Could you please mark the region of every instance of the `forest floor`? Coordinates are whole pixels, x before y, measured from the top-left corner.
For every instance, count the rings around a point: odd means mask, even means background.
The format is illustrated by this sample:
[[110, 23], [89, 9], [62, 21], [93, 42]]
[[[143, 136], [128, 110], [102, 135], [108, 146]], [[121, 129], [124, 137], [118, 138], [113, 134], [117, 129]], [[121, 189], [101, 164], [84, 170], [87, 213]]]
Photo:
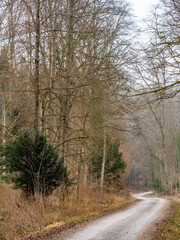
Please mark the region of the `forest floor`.
[[170, 198], [172, 201], [171, 209], [168, 213], [167, 211], [167, 215], [165, 219], [159, 223], [157, 223], [154, 231], [152, 235], [152, 236], [151, 240], [180, 240], [180, 199], [174, 198]]
[[20, 190], [13, 189], [11, 185], [0, 183], [0, 240], [4, 240], [39, 239], [52, 233], [56, 232], [56, 230], [68, 228], [79, 223], [85, 222], [91, 219], [95, 219], [100, 216], [106, 215], [106, 214], [126, 207], [137, 201], [124, 191], [119, 194], [113, 194], [103, 193], [94, 190], [92, 191], [85, 189], [81, 192], [81, 197], [78, 201], [75, 196], [70, 195], [66, 197], [66, 201], [62, 200], [58, 191], [56, 191], [42, 202], [36, 202], [24, 199]]

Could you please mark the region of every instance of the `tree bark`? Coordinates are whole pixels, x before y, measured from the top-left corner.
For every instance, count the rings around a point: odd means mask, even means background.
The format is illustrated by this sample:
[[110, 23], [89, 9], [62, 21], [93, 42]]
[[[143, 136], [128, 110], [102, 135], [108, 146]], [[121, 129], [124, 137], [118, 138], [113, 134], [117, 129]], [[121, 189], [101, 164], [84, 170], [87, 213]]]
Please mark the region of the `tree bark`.
[[66, 71], [67, 73], [65, 81], [66, 81], [65, 86], [65, 94], [63, 103], [63, 107], [61, 121], [61, 128], [62, 126], [61, 135], [61, 146], [60, 155], [64, 162], [65, 167], [67, 164], [67, 162], [65, 158], [65, 154], [66, 142], [65, 144], [67, 134], [68, 122], [69, 109], [70, 91], [70, 85], [72, 69], [73, 53], [73, 16], [74, 0], [70, 0], [69, 2], [68, 13], [69, 11], [68, 17], [68, 21], [67, 40], [67, 45], [66, 64]]
[[39, 62], [40, 44], [40, 0], [36, 0], [36, 14], [35, 31], [36, 36], [35, 53], [35, 109], [34, 126], [34, 131], [35, 139], [36, 139], [38, 135], [38, 131], [39, 119], [38, 121], [39, 113]]

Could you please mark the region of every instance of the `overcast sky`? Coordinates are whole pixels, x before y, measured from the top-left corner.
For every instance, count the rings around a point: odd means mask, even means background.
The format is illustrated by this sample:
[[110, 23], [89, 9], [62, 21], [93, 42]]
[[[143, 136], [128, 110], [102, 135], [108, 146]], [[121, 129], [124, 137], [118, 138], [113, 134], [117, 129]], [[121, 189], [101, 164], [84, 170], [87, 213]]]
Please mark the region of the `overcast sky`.
[[[136, 22], [137, 26], [139, 26], [141, 30], [144, 30], [142, 29], [146, 28], [146, 24], [144, 24], [142, 20], [144, 20], [150, 15], [150, 11], [152, 7], [153, 4], [157, 4], [158, 2], [158, 0], [128, 0], [132, 5], [133, 11], [134, 9], [134, 14], [136, 17]], [[144, 43], [148, 42], [149, 38], [147, 31], [142, 31], [141, 33], [136, 39], [138, 41], [142, 43]]]
[[137, 16], [138, 20], [145, 18], [147, 16], [152, 4], [155, 4], [159, 1], [157, 0], [127, 0], [131, 3], [134, 10], [135, 15]]

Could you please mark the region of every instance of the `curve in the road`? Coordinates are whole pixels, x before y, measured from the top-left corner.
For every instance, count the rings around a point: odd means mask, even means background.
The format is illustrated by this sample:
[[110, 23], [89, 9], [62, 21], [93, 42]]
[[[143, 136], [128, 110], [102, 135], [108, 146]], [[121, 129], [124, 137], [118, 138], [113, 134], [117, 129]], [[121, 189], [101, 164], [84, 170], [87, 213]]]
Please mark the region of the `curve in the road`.
[[141, 200], [131, 208], [127, 210], [122, 211], [97, 220], [89, 224], [84, 228], [79, 230], [73, 234], [69, 234], [65, 236], [61, 235], [53, 240], [135, 240], [140, 233], [156, 219], [159, 214], [161, 209], [166, 206], [167, 200], [158, 198], [145, 198], [144, 196], [152, 192], [147, 192], [133, 195], [136, 198]]

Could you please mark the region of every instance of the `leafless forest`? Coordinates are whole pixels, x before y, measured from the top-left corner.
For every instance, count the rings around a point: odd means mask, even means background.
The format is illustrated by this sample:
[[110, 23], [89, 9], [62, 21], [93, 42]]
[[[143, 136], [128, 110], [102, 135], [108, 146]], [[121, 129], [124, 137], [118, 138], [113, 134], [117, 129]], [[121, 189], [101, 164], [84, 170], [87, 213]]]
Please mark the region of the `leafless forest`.
[[[179, 190], [180, 178], [180, 89], [179, 73], [180, 35], [180, 0], [161, 0], [159, 4], [153, 8], [147, 21], [145, 29], [138, 29], [130, 4], [126, 1], [120, 0], [33, 0], [1, 0], [0, 5], [0, 110], [1, 126], [0, 139], [2, 148], [10, 142], [14, 141], [25, 132], [29, 132], [30, 136], [34, 139], [39, 135], [44, 135], [63, 161], [64, 166], [68, 168], [68, 175], [73, 182], [71, 186], [78, 199], [83, 189], [105, 188], [109, 191], [118, 191], [127, 187], [151, 189], [153, 184], [157, 190], [172, 193]], [[116, 165], [111, 150], [116, 148], [120, 151], [118, 157], [123, 159], [124, 167], [113, 172], [111, 167]], [[13, 173], [8, 173], [5, 164], [5, 158], [1, 156], [0, 175], [4, 178], [12, 177]], [[145, 35], [148, 39], [145, 43], [139, 40]], [[118, 176], [118, 183], [113, 179]], [[68, 188], [67, 181], [63, 187]]]

